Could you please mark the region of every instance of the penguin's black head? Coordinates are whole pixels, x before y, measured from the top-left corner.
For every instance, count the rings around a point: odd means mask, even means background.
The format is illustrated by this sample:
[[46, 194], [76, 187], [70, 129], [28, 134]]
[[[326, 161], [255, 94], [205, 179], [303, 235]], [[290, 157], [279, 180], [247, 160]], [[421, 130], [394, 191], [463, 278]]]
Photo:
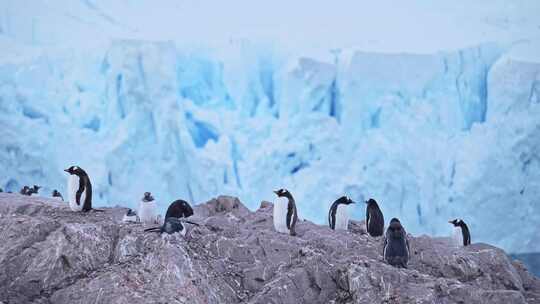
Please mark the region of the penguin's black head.
[[60, 194], [55, 188], [52, 192], [52, 196], [54, 197], [58, 197]]
[[351, 200], [348, 196], [343, 196], [338, 199], [338, 204], [346, 204], [344, 205], [354, 204], [355, 202]]
[[369, 200], [365, 202], [365, 203], [369, 205], [373, 204], [377, 205], [377, 202], [372, 198], [369, 199]]
[[63, 170], [66, 172], [70, 174], [71, 175], [83, 176], [86, 175], [86, 172], [81, 168], [77, 166], [72, 166], [67, 169]]
[[405, 233], [403, 228], [398, 218], [393, 218], [390, 222], [388, 229], [389, 235], [390, 233], [390, 237], [395, 238], [400, 238], [404, 237]]
[[458, 227], [463, 226], [464, 223], [463, 220], [459, 219], [455, 219], [448, 222], [454, 225], [454, 227]]
[[279, 197], [286, 197], [290, 196], [290, 194], [288, 190], [286, 189], [280, 189], [273, 192]]
[[41, 187], [37, 185], [34, 185], [32, 189], [33, 189], [36, 194]]
[[149, 202], [154, 200], [154, 199], [150, 192], [145, 192], [144, 194], [143, 201]]

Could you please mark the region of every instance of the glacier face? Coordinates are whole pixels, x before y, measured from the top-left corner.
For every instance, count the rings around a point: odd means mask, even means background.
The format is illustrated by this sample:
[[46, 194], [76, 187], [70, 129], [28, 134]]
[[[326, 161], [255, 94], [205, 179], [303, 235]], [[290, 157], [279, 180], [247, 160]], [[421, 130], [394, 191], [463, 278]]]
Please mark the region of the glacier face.
[[[274, 200], [273, 190], [286, 186], [295, 196], [301, 217], [324, 224], [330, 203], [344, 193], [359, 201], [372, 197], [378, 200], [386, 218], [399, 217], [410, 233], [442, 235], [451, 234], [450, 218], [460, 217], [469, 224], [474, 241], [489, 242], [515, 252], [540, 250], [536, 225], [540, 214], [540, 63], [513, 58], [508, 46], [487, 44], [451, 51], [426, 54], [369, 52], [347, 48], [320, 54], [297, 54], [251, 44], [231, 44], [226, 48], [202, 51], [179, 47], [178, 43], [131, 40], [115, 40], [101, 48], [79, 50], [44, 48], [18, 49], [0, 61], [0, 164], [2, 171], [0, 187], [16, 192], [24, 184], [42, 184], [44, 196], [55, 188], [65, 193], [65, 168], [75, 163], [86, 169], [93, 181], [96, 205], [126, 205], [135, 207], [145, 191], [153, 192], [162, 211], [174, 200], [180, 197], [199, 204], [219, 194], [237, 195], [249, 208], [256, 208], [261, 200]], [[357, 205], [353, 213], [356, 218], [364, 217], [364, 205]]]

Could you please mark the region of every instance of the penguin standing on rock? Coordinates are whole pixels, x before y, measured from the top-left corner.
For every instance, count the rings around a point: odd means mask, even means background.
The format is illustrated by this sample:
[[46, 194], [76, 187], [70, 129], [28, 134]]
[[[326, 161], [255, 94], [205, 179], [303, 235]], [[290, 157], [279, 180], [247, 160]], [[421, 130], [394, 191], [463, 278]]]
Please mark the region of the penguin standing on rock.
[[41, 187], [36, 185], [35, 184], [32, 188], [28, 188], [30, 189], [28, 190], [27, 195], [38, 194], [38, 192]]
[[137, 216], [136, 212], [131, 209], [128, 209], [128, 210], [124, 216], [123, 218], [123, 222], [137, 222]]
[[274, 192], [278, 197], [274, 205], [273, 214], [273, 218], [274, 226], [277, 231], [281, 233], [288, 233], [292, 236], [296, 236], [295, 227], [298, 219], [297, 210], [294, 198], [288, 190], [284, 189], [280, 189]]
[[388, 229], [387, 228], [384, 244], [383, 256], [385, 261], [394, 266], [398, 267], [407, 268], [410, 252], [409, 244], [406, 232], [397, 218], [393, 218], [390, 222]]
[[89, 176], [87, 174], [83, 169], [77, 166], [71, 166], [70, 168], [63, 170], [69, 174], [67, 186], [68, 192], [68, 197], [69, 205], [72, 211], [79, 212], [87, 212], [91, 210], [100, 211], [104, 210], [92, 209], [92, 187]]
[[52, 197], [56, 199], [56, 200], [63, 201], [63, 197], [59, 191], [55, 189], [52, 192]]
[[355, 203], [347, 196], [342, 196], [333, 203], [330, 208], [328, 216], [329, 225], [331, 229], [336, 230], [347, 230], [349, 221], [349, 211], [348, 209], [350, 205]]
[[383, 235], [384, 231], [384, 217], [377, 203], [374, 199], [370, 198], [366, 203], [367, 204], [366, 211], [366, 229], [370, 236], [375, 237]]
[[448, 222], [452, 224], [453, 224], [454, 227], [453, 240], [456, 247], [467, 246], [471, 244], [471, 239], [470, 232], [467, 225], [466, 224], [463, 220], [459, 219], [455, 219], [451, 221]]
[[30, 188], [29, 187], [25, 185], [20, 191], [19, 193], [22, 195], [31, 195], [28, 193], [30, 190]]
[[145, 192], [143, 197], [139, 204], [137, 214], [141, 222], [147, 224], [153, 224], [157, 223], [157, 206], [155, 201], [153, 197], [150, 192]]

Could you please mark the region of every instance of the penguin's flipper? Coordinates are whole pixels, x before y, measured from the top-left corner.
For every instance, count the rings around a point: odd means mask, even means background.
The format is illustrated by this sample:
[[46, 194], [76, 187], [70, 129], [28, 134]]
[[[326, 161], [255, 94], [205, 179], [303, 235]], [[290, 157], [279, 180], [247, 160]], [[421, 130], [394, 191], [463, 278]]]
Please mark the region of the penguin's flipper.
[[157, 226], [159, 227], [154, 227], [145, 229], [144, 232], [156, 232], [161, 230], [161, 227]]
[[200, 226], [200, 224], [190, 221], [184, 219], [180, 219], [181, 222], [183, 222], [191, 224], [196, 226]]

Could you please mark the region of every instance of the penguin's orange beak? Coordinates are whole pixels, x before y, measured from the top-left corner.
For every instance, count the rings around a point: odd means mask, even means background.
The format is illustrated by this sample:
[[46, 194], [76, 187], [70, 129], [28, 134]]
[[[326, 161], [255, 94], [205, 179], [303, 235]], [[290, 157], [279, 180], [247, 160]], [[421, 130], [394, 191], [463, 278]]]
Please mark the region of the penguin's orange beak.
[[278, 195], [278, 190], [274, 190], [273, 192], [277, 195]]
[[449, 221], [447, 222], [452, 224], [454, 222], [451, 221]]
[[64, 171], [69, 173], [69, 169], [64, 169]]

